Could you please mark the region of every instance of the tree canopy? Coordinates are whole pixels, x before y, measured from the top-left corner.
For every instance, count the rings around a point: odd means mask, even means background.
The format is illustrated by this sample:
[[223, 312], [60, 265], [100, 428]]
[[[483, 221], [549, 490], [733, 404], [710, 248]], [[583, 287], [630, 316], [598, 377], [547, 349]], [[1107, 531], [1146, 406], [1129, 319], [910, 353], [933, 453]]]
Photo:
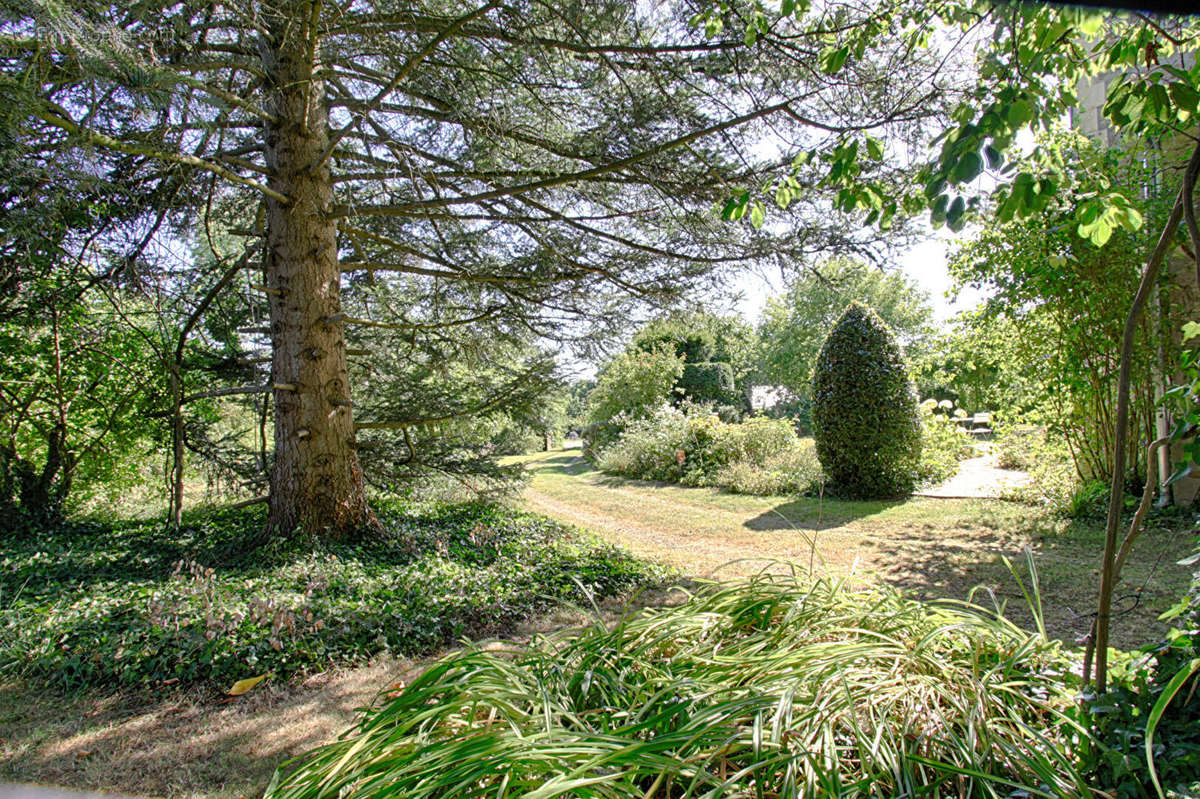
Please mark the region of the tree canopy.
[[[783, 152], [861, 130], [916, 141], [924, 122], [941, 111], [946, 88], [934, 54], [896, 45], [832, 69], [824, 44], [840, 30], [883, 29], [893, 16], [908, 17], [922, 4], [905, 0], [816, 11], [748, 51], [742, 21], [768, 32], [772, 27], [756, 3], [735, 3], [713, 18], [699, 2], [650, 7], [622, 2], [413, 3], [346, 7], [308, 1], [245, 5], [138, 4], [128, 7], [38, 0], [6, 6], [0, 41], [0, 89], [16, 161], [79, 192], [110, 185], [139, 201], [105, 219], [102, 235], [72, 238], [61, 245], [91, 281], [135, 264], [180, 334], [159, 348], [177, 463], [188, 440], [181, 409], [189, 395], [188, 337], [213, 344], [208, 316], [230, 310], [229, 292], [244, 288], [243, 326], [222, 325], [244, 360], [264, 364], [246, 385], [207, 389], [271, 394], [270, 526], [344, 535], [371, 525], [358, 452], [354, 378], [346, 332], [369, 322], [425, 338], [470, 325], [507, 340], [564, 339], [585, 346], [623, 320], [628, 303], [664, 300], [720, 281], [728, 266], [777, 256], [792, 264], [815, 251], [877, 252], [880, 234], [840, 222], [830, 194], [808, 180], [801, 164], [779, 188], [794, 224], [785, 231], [729, 228], [710, 212], [731, 192], [745, 194], [791, 158]], [[355, 286], [372, 280], [395, 282], [411, 301], [402, 317], [373, 317]], [[857, 169], [889, 186], [901, 181], [905, 167], [879, 158]], [[748, 202], [742, 211], [758, 221], [762, 210]], [[409, 416], [382, 422], [429, 422]], [[767, 131], [775, 145], [758, 146]]]
[[673, 313], [653, 320], [635, 334], [630, 346], [647, 351], [664, 344], [685, 360], [685, 367], [675, 386], [676, 401], [686, 399], [701, 403], [715, 403], [742, 408], [748, 404], [749, 381], [753, 375], [756, 340], [754, 330], [740, 319], [705, 312]]
[[850, 258], [829, 258], [797, 274], [787, 285], [783, 294], [768, 300], [759, 326], [761, 377], [769, 383], [785, 387], [801, 399], [809, 396], [814, 366], [822, 344], [831, 329], [851, 302], [860, 302], [873, 309], [893, 331], [900, 344], [908, 348], [917, 347], [932, 329], [932, 308], [927, 294], [900, 271], [886, 271]]

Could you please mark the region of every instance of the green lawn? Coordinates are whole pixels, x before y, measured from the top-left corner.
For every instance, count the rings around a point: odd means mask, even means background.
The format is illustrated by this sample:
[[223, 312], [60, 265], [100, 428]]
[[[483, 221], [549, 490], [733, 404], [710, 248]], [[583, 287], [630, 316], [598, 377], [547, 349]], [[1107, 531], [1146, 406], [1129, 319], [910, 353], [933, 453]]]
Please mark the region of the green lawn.
[[[1003, 562], [1007, 556], [1025, 576], [1023, 548], [1030, 547], [1037, 565], [1046, 622], [1050, 632], [1070, 644], [1087, 631], [1096, 590], [1103, 535], [1101, 523], [1058, 519], [1039, 509], [1007, 501], [916, 498], [900, 502], [850, 502], [819, 498], [757, 497], [722, 493], [717, 490], [617, 478], [600, 473], [583, 460], [577, 447], [522, 457], [532, 477], [524, 498], [531, 509], [590, 530], [639, 554], [673, 565], [689, 575], [726, 577], [750, 574], [765, 568], [815, 570], [894, 584], [919, 596], [965, 598], [977, 585], [990, 589], [1018, 621], [1030, 622], [1019, 587]], [[1193, 550], [1189, 523], [1181, 518], [1153, 522], [1126, 567], [1118, 609], [1125, 612], [1114, 620], [1113, 641], [1117, 647], [1134, 648], [1155, 639], [1167, 629], [1156, 617], [1176, 601], [1188, 585], [1189, 571], [1175, 563]]]

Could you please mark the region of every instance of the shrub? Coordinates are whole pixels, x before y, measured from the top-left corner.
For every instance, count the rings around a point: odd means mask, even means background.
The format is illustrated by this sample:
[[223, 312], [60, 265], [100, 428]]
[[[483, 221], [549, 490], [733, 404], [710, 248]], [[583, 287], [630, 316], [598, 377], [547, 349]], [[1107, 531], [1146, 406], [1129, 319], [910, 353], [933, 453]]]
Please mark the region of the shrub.
[[807, 490], [819, 472], [810, 445], [802, 445], [789, 421], [758, 416], [739, 423], [723, 422], [705, 406], [685, 404], [683, 410], [663, 405], [648, 418], [629, 422], [618, 440], [600, 454], [597, 461], [602, 471], [640, 479], [669, 481], [696, 486], [719, 486], [740, 493], [768, 494], [789, 493]]
[[1037, 426], [1025, 424], [997, 424], [993, 444], [996, 461], [998, 468], [1030, 471], [1041, 460], [1046, 448], [1046, 438], [1044, 429]]
[[685, 405], [683, 410], [664, 404], [646, 418], [628, 422], [620, 438], [600, 454], [597, 461], [602, 471], [640, 479], [680, 482], [691, 485], [708, 485], [718, 469], [737, 457], [723, 428], [730, 427], [704, 406]]
[[593, 457], [618, 437], [627, 421], [644, 417], [670, 398], [672, 390], [684, 369], [684, 359], [676, 354], [666, 345], [658, 345], [649, 350], [629, 349], [619, 355], [606, 365], [599, 375], [597, 384], [587, 397], [589, 425], [583, 432], [585, 457]]
[[719, 362], [687, 363], [676, 386], [676, 391], [682, 391], [687, 398], [697, 403], [716, 403], [730, 405], [738, 400], [733, 369], [729, 363]]
[[999, 425], [994, 445], [997, 463], [1000, 467], [1028, 471], [1030, 478], [1026, 484], [1006, 489], [1002, 496], [1006, 499], [1045, 507], [1057, 515], [1072, 518], [1102, 517], [1107, 513], [1108, 484], [1100, 480], [1082, 480], [1065, 442], [1048, 438], [1043, 428], [1031, 425]]
[[1073, 727], [1061, 722], [1073, 679], [1057, 645], [1023, 631], [989, 611], [962, 604], [924, 604], [883, 589], [858, 593], [823, 581], [809, 587], [787, 577], [763, 578], [747, 583], [704, 585], [687, 603], [561, 634], [504, 653], [469, 647], [444, 658], [407, 686], [368, 710], [350, 733], [282, 767], [266, 794], [269, 799], [303, 799], [321, 796], [584, 796], [616, 799], [780, 796], [905, 797], [1090, 796], [1089, 786], [1064, 753]]
[[478, 504], [420, 509], [384, 505], [377, 510], [391, 538], [362, 545], [323, 545], [287, 540], [251, 550], [243, 544], [263, 527], [261, 511], [223, 511], [194, 515], [179, 533], [155, 523], [73, 524], [42, 531], [41, 536], [6, 537], [0, 550], [0, 674], [18, 674], [66, 688], [169, 680], [229, 682], [270, 671], [278, 677], [360, 662], [382, 652], [425, 653], [467, 636], [497, 632], [559, 600], [586, 602], [588, 594], [609, 596], [663, 576], [661, 570], [551, 520], [499, 506]]
[[921, 441], [921, 425], [916, 395], [899, 347], [890, 329], [873, 311], [859, 303], [852, 303], [830, 332], [820, 352], [813, 376], [813, 416], [816, 450], [823, 470], [835, 492], [852, 499], [893, 498], [911, 493], [918, 479]]
[[975, 454], [971, 436], [956, 423], [957, 415], [941, 412], [950, 410], [953, 406], [948, 399], [938, 403], [931, 398], [921, 403], [921, 457], [919, 470], [920, 482], [927, 484], [937, 484], [950, 478], [957, 472], [959, 462]]
[[781, 453], [759, 461], [738, 460], [725, 466], [716, 475], [715, 484], [731, 493], [765, 496], [809, 493], [822, 479], [820, 465], [811, 439], [802, 439], [794, 446]]
[[[1166, 798], [1186, 799], [1200, 795], [1200, 726], [1195, 722], [1200, 716], [1200, 570], [1196, 571], [1189, 593], [1162, 618], [1176, 622], [1166, 639], [1147, 646], [1130, 658], [1118, 660], [1110, 672], [1111, 686], [1107, 694], [1095, 698], [1089, 705], [1091, 732], [1100, 745], [1085, 749], [1085, 758], [1098, 785], [1116, 788], [1111, 795], [1123, 797], [1154, 797], [1145, 750], [1148, 720], [1157, 703], [1163, 705], [1152, 743], [1155, 768]], [[1200, 564], [1200, 552], [1182, 563]], [[1174, 686], [1175, 694], [1169, 697], [1168, 688]], [[1173, 679], [1182, 680], [1175, 686], [1170, 685]]]
[[772, 458], [788, 455], [799, 447], [800, 441], [791, 425], [784, 420], [769, 418], [761, 415], [750, 417], [737, 425], [729, 425], [723, 432], [726, 448], [734, 453], [735, 459], [752, 463], [764, 463]]

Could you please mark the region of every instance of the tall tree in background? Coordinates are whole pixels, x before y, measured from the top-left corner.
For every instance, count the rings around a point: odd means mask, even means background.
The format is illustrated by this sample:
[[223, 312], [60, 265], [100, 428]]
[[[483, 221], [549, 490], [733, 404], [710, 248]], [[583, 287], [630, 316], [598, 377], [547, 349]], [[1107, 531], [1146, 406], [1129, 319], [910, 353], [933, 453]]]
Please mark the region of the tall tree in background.
[[[808, 183], [802, 163], [776, 189], [796, 223], [782, 240], [750, 229], [734, 235], [710, 211], [732, 193], [726, 216], [763, 216], [748, 192], [789, 152], [853, 132], [875, 153], [868, 131], [910, 140], [940, 107], [945, 85], [935, 55], [898, 45], [844, 66], [825, 46], [838, 29], [884, 29], [892, 15], [908, 18], [922, 4], [900, 0], [869, 6], [838, 4], [813, 11], [779, 33], [755, 3], [734, 3], [716, 18], [685, 2], [647, 8], [625, 2], [434, 2], [349, 5], [310, 0], [204, 4], [141, 2], [124, 7], [38, 0], [6, 3], [0, 35], [0, 86], [13, 135], [45, 139], [75, 158], [74, 182], [114, 173], [134, 176], [140, 195], [165, 194], [201, 221], [219, 268], [203, 280], [167, 276], [176, 285], [198, 284], [186, 322], [208, 313], [226, 271], [238, 263], [221, 236], [233, 232], [260, 240], [261, 288], [267, 295], [274, 440], [270, 482], [271, 526], [344, 536], [373, 525], [359, 462], [345, 329], [362, 321], [341, 295], [344, 272], [398, 273], [421, 295], [417, 315], [387, 322], [415, 334], [478, 322], [539, 337], [576, 338], [627, 318], [621, 310], [629, 301], [665, 299], [719, 278], [725, 266], [776, 255], [790, 263], [827, 248], [871, 253], [882, 237], [839, 223], [831, 198]], [[884, 187], [901, 181], [905, 170], [878, 156], [857, 172]], [[161, 247], [179, 239], [159, 211], [135, 220]], [[764, 35], [762, 45], [747, 52], [743, 25]], [[771, 147], [755, 147], [769, 124]]]
[[873, 309], [894, 332], [900, 344], [907, 348], [917, 347], [932, 328], [932, 310], [928, 295], [899, 271], [886, 272], [876, 267], [848, 258], [831, 258], [798, 275], [789, 283], [783, 295], [769, 299], [764, 309], [759, 331], [761, 352], [761, 377], [770, 384], [783, 386], [799, 398], [809, 397], [814, 364], [825, 338], [851, 302], [860, 302]]
[[684, 370], [675, 386], [676, 402], [686, 398], [696, 402], [705, 402], [749, 408], [749, 380], [753, 371], [756, 340], [753, 329], [740, 319], [701, 312], [674, 313], [651, 321], [632, 338], [631, 347], [648, 352], [664, 344], [685, 362]]

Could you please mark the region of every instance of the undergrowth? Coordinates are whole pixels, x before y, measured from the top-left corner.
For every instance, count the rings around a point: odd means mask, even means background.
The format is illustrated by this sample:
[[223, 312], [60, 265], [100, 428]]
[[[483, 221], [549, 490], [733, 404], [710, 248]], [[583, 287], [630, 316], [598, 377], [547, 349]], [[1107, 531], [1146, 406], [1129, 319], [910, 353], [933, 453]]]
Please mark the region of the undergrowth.
[[405, 688], [382, 698], [345, 737], [284, 766], [266, 795], [272, 799], [341, 796], [679, 797], [722, 796], [975, 797], [1091, 795], [1085, 778], [1072, 767], [1064, 742], [1080, 732], [1071, 715], [1071, 677], [1058, 646], [980, 608], [959, 603], [920, 603], [888, 590], [853, 591], [826, 581], [807, 586], [791, 578], [762, 577], [745, 584], [709, 584], [685, 604], [545, 638], [506, 653], [468, 648], [440, 660]]
[[272, 671], [278, 677], [360, 662], [385, 651], [407, 654], [425, 653], [463, 637], [500, 631], [560, 600], [582, 601], [587, 595], [610, 596], [663, 577], [662, 570], [550, 520], [495, 505], [459, 505], [418, 510], [395, 506], [377, 508], [388, 535], [366, 544], [347, 545], [286, 538], [252, 549], [244, 545], [263, 528], [261, 510], [213, 511], [194, 514], [179, 532], [165, 529], [160, 522], [70, 523], [51, 528], [4, 532], [0, 554], [0, 674], [18, 674], [64, 688], [174, 680], [228, 682]]

